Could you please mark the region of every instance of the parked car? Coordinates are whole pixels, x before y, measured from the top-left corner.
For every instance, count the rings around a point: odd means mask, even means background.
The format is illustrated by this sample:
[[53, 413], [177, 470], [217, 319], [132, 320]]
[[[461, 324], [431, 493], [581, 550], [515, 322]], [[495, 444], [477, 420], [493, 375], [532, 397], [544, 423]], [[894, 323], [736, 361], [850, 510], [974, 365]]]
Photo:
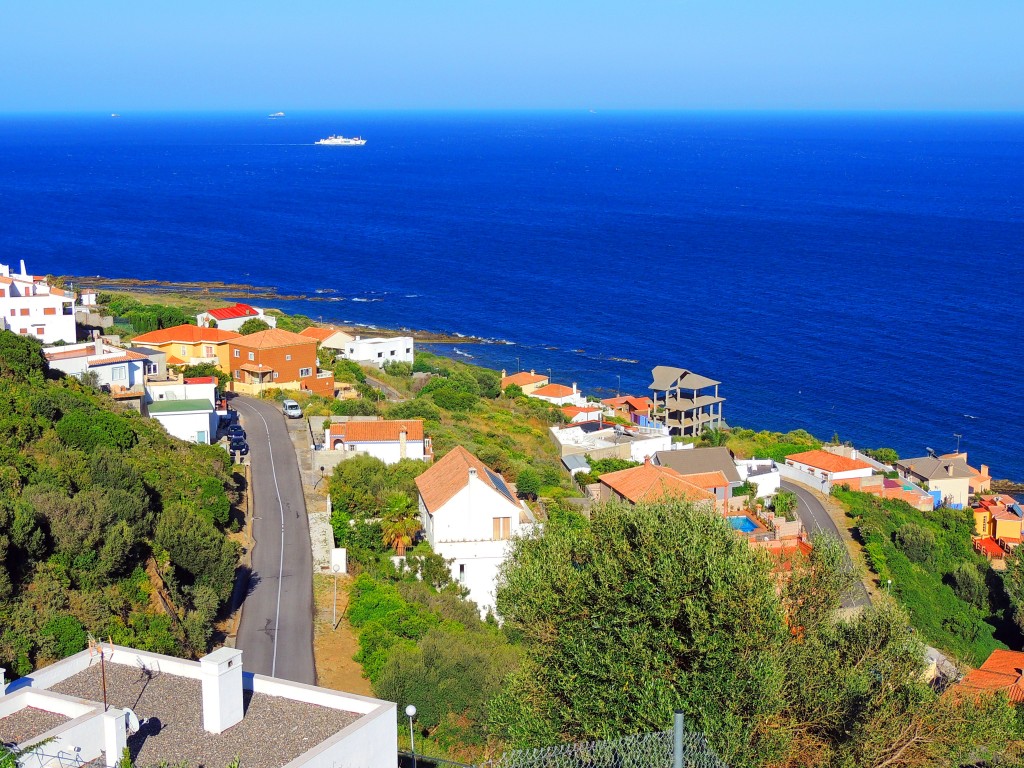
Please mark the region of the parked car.
[[298, 402], [290, 399], [285, 399], [282, 403], [284, 415], [289, 418], [302, 418], [302, 410]]
[[227, 428], [226, 433], [229, 438], [233, 441], [236, 439], [245, 440], [247, 436], [245, 430], [238, 424], [232, 424]]
[[244, 438], [232, 438], [229, 444], [229, 451], [233, 454], [237, 454], [240, 456], [246, 456], [249, 452], [249, 447]]

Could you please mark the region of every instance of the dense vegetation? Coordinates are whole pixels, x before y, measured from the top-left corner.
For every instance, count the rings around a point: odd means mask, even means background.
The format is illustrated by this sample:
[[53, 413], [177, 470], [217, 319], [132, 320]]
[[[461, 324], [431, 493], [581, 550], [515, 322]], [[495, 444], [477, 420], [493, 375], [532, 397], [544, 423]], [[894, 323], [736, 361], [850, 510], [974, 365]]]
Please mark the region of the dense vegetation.
[[840, 598], [850, 579], [839, 542], [819, 539], [809, 561], [795, 560], [793, 571], [780, 587], [771, 557], [748, 546], [723, 520], [680, 503], [649, 506], [608, 505], [594, 510], [592, 523], [553, 524], [542, 534], [517, 541], [497, 596], [506, 634], [526, 655], [526, 663], [511, 674], [488, 708], [490, 733], [518, 747], [663, 729], [680, 707], [729, 766], [954, 766], [975, 762], [1006, 747], [1014, 728], [1013, 712], [1004, 695], [965, 700], [939, 695], [922, 681], [923, 650], [902, 613], [887, 601], [851, 619], [836, 619]]
[[863, 543], [869, 564], [884, 589], [892, 579], [891, 592], [908, 612], [912, 623], [927, 642], [973, 665], [982, 663], [994, 648], [1006, 647], [994, 638], [996, 628], [1012, 624], [1007, 615], [1008, 605], [1001, 578], [991, 571], [985, 558], [973, 551], [971, 537], [974, 527], [971, 511], [942, 508], [922, 513], [901, 500], [885, 499], [836, 487], [832, 493], [846, 508]]
[[140, 334], [163, 328], [168, 328], [187, 323], [195, 324], [195, 315], [186, 313], [182, 308], [159, 304], [146, 304], [132, 297], [100, 295], [105, 305], [105, 309], [116, 318], [129, 324], [134, 334]]
[[[120, 412], [112, 401], [77, 380], [51, 374], [37, 343], [6, 331], [0, 333], [0, 665], [17, 675], [84, 648], [86, 632], [127, 645], [167, 653], [188, 654], [205, 652], [218, 606], [230, 595], [237, 558], [236, 547], [223, 533], [231, 503], [225, 453], [217, 447], [189, 445], [168, 437], [161, 426], [130, 411]], [[148, 561], [155, 576], [158, 572], [178, 613], [164, 614], [154, 595], [154, 580], [146, 571]]]

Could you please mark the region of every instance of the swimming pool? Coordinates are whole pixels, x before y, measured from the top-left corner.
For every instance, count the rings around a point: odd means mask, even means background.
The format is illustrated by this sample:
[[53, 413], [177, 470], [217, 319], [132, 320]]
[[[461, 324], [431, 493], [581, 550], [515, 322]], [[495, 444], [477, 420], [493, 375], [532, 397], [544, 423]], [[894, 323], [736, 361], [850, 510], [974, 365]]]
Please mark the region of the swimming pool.
[[752, 532], [758, 528], [758, 526], [751, 518], [744, 516], [730, 516], [728, 520], [731, 526], [738, 531], [746, 533]]

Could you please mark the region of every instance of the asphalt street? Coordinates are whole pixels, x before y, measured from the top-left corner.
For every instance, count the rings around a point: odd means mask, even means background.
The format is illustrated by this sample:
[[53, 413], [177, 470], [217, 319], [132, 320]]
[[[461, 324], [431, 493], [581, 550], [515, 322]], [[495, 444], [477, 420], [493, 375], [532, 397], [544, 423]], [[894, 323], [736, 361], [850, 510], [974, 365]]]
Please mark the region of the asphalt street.
[[[811, 536], [822, 533], [832, 535], [843, 543], [843, 539], [837, 527], [822, 503], [809, 491], [794, 483], [782, 481], [781, 485], [784, 489], [795, 493], [798, 499], [797, 514], [807, 533]], [[857, 581], [843, 599], [843, 606], [847, 608], [866, 607], [870, 605], [870, 598], [864, 585], [858, 576]], [[846, 550], [844, 542], [843, 547], [848, 563], [853, 567], [852, 560]]]
[[244, 603], [236, 644], [243, 652], [243, 665], [247, 671], [310, 684], [315, 683], [313, 648], [312, 561], [308, 522], [297, 460], [282, 413], [275, 404], [236, 395], [232, 403], [247, 434], [254, 506], [251, 591]]

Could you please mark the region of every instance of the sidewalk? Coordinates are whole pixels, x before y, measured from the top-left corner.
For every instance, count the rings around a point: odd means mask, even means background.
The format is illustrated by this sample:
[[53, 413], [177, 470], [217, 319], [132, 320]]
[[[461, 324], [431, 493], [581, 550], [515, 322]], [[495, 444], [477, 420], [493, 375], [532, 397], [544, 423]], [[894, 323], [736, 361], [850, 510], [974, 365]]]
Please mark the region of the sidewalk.
[[322, 477], [319, 467], [315, 462], [309, 423], [306, 418], [287, 420], [288, 432], [295, 450], [302, 482], [309, 524], [314, 573], [327, 572], [330, 568], [331, 550], [334, 546], [333, 530], [330, 524], [329, 501], [327, 491], [329, 476]]

